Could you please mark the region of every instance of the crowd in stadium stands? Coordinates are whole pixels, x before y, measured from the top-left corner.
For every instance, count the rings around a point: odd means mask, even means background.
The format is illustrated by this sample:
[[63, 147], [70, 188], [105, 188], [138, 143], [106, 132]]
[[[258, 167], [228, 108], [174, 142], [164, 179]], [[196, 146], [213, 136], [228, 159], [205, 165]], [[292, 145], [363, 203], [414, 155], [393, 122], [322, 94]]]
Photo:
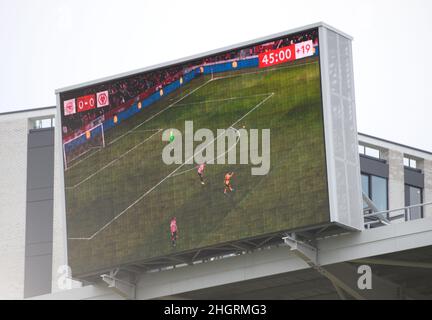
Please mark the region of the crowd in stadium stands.
[[304, 33], [296, 35], [290, 36], [292, 37], [282, 39], [282, 43], [281, 43], [280, 47], [288, 46], [289, 45], [306, 41], [311, 40], [313, 40], [315, 46], [316, 45], [318, 44], [318, 30], [316, 29], [308, 33]]
[[[150, 94], [168, 84], [180, 78], [182, 70], [179, 66], [145, 74], [141, 74], [118, 81], [98, 86], [97, 89], [93, 88], [84, 91], [81, 95], [93, 94], [100, 91], [109, 90], [109, 95], [110, 105], [109, 109], [115, 109], [145, 92], [151, 91]], [[82, 129], [87, 125], [108, 112], [107, 108], [96, 108], [82, 113], [77, 113], [67, 116], [67, 126], [63, 126], [64, 134], [68, 135], [78, 129]]]
[[94, 86], [86, 90], [83, 90], [82, 95], [93, 94], [100, 91], [109, 90], [110, 107], [106, 107], [93, 109], [85, 112], [66, 116], [66, 121], [63, 122], [64, 139], [68, 140], [72, 137], [81, 133], [94, 121], [103, 115], [108, 118], [125, 106], [131, 105], [137, 97], [141, 98], [161, 89], [162, 87], [179, 79], [185, 71], [200, 65], [235, 59], [243, 59], [260, 54], [260, 53], [309, 40], [313, 40], [315, 46], [318, 44], [318, 31], [314, 30], [307, 33], [295, 34], [282, 39], [269, 42], [259, 45], [242, 49], [238, 49], [212, 56], [203, 58], [186, 65], [174, 66], [169, 68], [141, 74], [134, 75], [127, 78], [112, 81], [98, 86]]
[[145, 74], [141, 74], [124, 80], [113, 83], [109, 88], [110, 104], [116, 106], [123, 104], [127, 101], [136, 97], [142, 93], [152, 88], [156, 91], [159, 88], [168, 84], [178, 79], [182, 68], [177, 66], [171, 68]]

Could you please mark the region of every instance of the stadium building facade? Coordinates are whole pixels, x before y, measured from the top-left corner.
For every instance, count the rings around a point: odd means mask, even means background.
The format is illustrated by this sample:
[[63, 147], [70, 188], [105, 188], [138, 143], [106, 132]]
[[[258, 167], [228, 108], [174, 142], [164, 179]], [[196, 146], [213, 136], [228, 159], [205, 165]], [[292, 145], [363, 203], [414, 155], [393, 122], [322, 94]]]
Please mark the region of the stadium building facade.
[[[361, 232], [317, 239], [318, 256], [324, 269], [328, 268], [337, 279], [331, 280], [302, 259], [288, 245], [282, 244], [258, 250], [244, 248], [244, 252], [228, 257], [215, 257], [192, 266], [179, 263], [172, 266], [154, 270], [137, 267], [119, 271], [121, 279], [136, 285], [136, 292], [130, 296], [140, 299], [164, 298], [169, 297], [186, 299], [205, 298], [261, 299], [266, 298], [284, 299], [337, 298], [345, 296], [333, 285], [340, 282], [348, 285], [362, 297], [364, 292], [358, 290], [354, 280], [358, 278], [357, 267], [368, 264], [376, 275], [378, 288], [382, 283], [391, 284], [390, 288], [404, 288], [406, 295], [398, 295], [385, 286], [374, 298], [432, 298], [431, 280], [432, 272], [432, 152], [421, 150], [364, 134], [358, 133], [363, 192], [378, 207], [372, 210], [365, 204], [365, 230]], [[122, 288], [123, 292], [109, 286], [102, 280], [91, 283], [67, 282], [63, 265], [67, 265], [65, 222], [55, 198], [61, 195], [62, 188], [56, 187], [55, 158], [61, 161], [61, 151], [53, 148], [56, 137], [55, 120], [55, 107], [0, 114], [3, 175], [0, 182], [2, 199], [1, 220], [1, 249], [2, 255], [0, 297], [7, 299], [36, 298], [51, 299], [85, 299], [124, 298], [127, 286]], [[373, 217], [385, 217], [381, 221]], [[373, 215], [372, 211], [384, 213]]]
[[[322, 102], [332, 107], [324, 116], [332, 131], [326, 131], [327, 146], [335, 154], [327, 159], [328, 163], [334, 161], [334, 168], [326, 172], [361, 181], [361, 191], [354, 186], [329, 178], [330, 199], [338, 214], [332, 218], [336, 225], [326, 224], [319, 228], [305, 228], [279, 234], [265, 234], [259, 238], [250, 238], [199, 249], [191, 255], [163, 255], [157, 259], [120, 264], [99, 272], [94, 272], [75, 278], [69, 267], [71, 251], [65, 200], [64, 175], [63, 169], [70, 165], [76, 166], [83, 158], [73, 159], [74, 153], [80, 140], [84, 143], [102, 132], [102, 139], [98, 138], [98, 146], [90, 146], [87, 150], [98, 150], [113, 141], [105, 141], [103, 130], [139, 113], [146, 103], [152, 103], [200, 74], [212, 74], [218, 67], [220, 72], [230, 72], [232, 68], [256, 68], [258, 61], [250, 56], [234, 61], [230, 55], [227, 63], [187, 69], [182, 78], [176, 78], [178, 70], [167, 75], [176, 81], [161, 87], [154, 94], [141, 96], [119, 112], [111, 112], [110, 119], [64, 142], [65, 131], [71, 128], [62, 126], [59, 106], [0, 114], [1, 160], [4, 174], [0, 178], [0, 251], [2, 255], [0, 266], [0, 298], [13, 299], [227, 299], [432, 299], [432, 169], [432, 153], [364, 134], [349, 133], [355, 128], [355, 115], [345, 110], [354, 110], [352, 81], [340, 72], [336, 75], [326, 62], [321, 66], [323, 75], [329, 79], [328, 85], [323, 82], [323, 92], [330, 91], [332, 98], [344, 100], [345, 112], [336, 110], [333, 100]], [[340, 70], [350, 70], [350, 54], [345, 58], [336, 52], [350, 52], [346, 36], [323, 24], [312, 26], [320, 28], [321, 62], [327, 59], [341, 65]], [[69, 96], [65, 101], [65, 115], [78, 107]], [[355, 205], [346, 206], [345, 200], [353, 204], [356, 198], [363, 199], [363, 208], [354, 213]], [[340, 223], [356, 227], [339, 229]], [[85, 96], [81, 106], [92, 103]], [[90, 250], [103, 251], [104, 247], [98, 246]], [[318, 55], [318, 45], [314, 42], [314, 53]], [[343, 39], [331, 36], [332, 32], [341, 35]], [[301, 183], [316, 185], [316, 180]], [[75, 247], [75, 260], [80, 261]], [[349, 162], [350, 152], [356, 156]], [[341, 91], [335, 92], [335, 82]], [[102, 108], [108, 102], [101, 99]], [[350, 196], [346, 190], [357, 193]], [[344, 215], [343, 208], [350, 214]]]

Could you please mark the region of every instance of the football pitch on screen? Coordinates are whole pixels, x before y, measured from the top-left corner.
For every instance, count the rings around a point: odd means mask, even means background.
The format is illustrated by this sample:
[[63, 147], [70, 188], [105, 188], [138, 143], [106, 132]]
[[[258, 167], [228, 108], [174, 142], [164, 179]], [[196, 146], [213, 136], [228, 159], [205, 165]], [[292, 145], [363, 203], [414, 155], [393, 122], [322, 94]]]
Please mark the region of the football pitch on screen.
[[[121, 122], [105, 133], [105, 147], [95, 149], [70, 163], [65, 174], [69, 262], [74, 274], [84, 274], [109, 267], [256, 236], [325, 222], [329, 219], [321, 99], [319, 65], [316, 58], [300, 64], [283, 65], [270, 69], [248, 69], [198, 77], [130, 118]], [[162, 151], [168, 142], [162, 141], [162, 131], [173, 127], [184, 132], [184, 121], [193, 121], [194, 131], [205, 127], [216, 133], [216, 129], [226, 129], [232, 126], [237, 129], [271, 129], [271, 162], [269, 174], [262, 176], [251, 176], [251, 164], [208, 164], [204, 172], [204, 186], [200, 183], [195, 164], [167, 165], [162, 161]], [[177, 246], [172, 247], [169, 224], [172, 217], [177, 217], [178, 232]], [[232, 179], [233, 192], [224, 195], [224, 174], [231, 171], [236, 173]]]

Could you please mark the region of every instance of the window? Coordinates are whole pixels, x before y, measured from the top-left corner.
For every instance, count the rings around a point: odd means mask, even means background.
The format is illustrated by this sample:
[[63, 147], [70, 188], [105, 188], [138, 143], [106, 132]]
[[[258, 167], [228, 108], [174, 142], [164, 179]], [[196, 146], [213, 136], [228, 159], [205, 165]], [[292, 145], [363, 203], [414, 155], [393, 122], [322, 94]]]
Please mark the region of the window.
[[[361, 177], [362, 185], [362, 189], [363, 193], [367, 195], [370, 199], [369, 184], [369, 175], [362, 174]], [[363, 204], [363, 209], [367, 208], [368, 206], [364, 201]]]
[[371, 180], [370, 184], [371, 186], [370, 195], [371, 193], [371, 199], [374, 203], [378, 209], [379, 211], [383, 211], [388, 210], [387, 197], [387, 179], [381, 177], [375, 176], [370, 176]]
[[[406, 183], [405, 188], [405, 205], [408, 206], [412, 206], [417, 205], [422, 203], [422, 189], [414, 186], [408, 185]], [[407, 220], [414, 220], [423, 218], [423, 209], [424, 208], [420, 207], [409, 208]]]
[[359, 154], [365, 155], [371, 157], [380, 159], [380, 150], [375, 148], [362, 145], [360, 145], [358, 146], [359, 152]]
[[[372, 200], [379, 211], [384, 211], [388, 210], [388, 182], [386, 178], [376, 176], [367, 174], [362, 174], [362, 191]], [[364, 202], [364, 208], [368, 207]]]
[[38, 129], [51, 128], [55, 126], [55, 118], [53, 117], [48, 117], [50, 118], [35, 119], [31, 120], [32, 125], [31, 126], [32, 129]]
[[365, 147], [365, 155], [376, 158], [378, 158], [379, 160], [380, 156], [380, 151], [377, 149], [369, 147]]
[[417, 161], [414, 159], [408, 157], [404, 157], [403, 163], [404, 161], [404, 166], [407, 167], [415, 169], [417, 169]]

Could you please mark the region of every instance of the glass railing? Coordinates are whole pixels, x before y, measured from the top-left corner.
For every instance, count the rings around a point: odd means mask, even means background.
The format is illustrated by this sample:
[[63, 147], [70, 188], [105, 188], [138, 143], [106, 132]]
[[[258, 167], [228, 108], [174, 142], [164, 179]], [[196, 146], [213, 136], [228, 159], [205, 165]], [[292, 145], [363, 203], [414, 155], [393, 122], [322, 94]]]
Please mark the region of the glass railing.
[[407, 221], [415, 220], [424, 218], [428, 210], [432, 213], [432, 202], [427, 202], [429, 203], [425, 203], [404, 207], [390, 210], [368, 213], [364, 214], [365, 228], [368, 229], [391, 224], [396, 222]]

